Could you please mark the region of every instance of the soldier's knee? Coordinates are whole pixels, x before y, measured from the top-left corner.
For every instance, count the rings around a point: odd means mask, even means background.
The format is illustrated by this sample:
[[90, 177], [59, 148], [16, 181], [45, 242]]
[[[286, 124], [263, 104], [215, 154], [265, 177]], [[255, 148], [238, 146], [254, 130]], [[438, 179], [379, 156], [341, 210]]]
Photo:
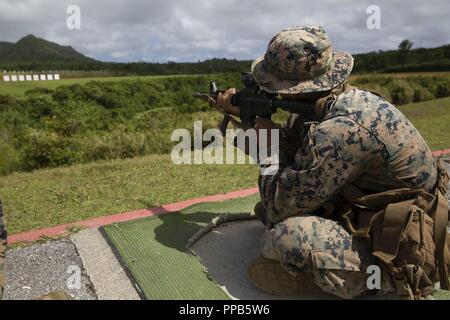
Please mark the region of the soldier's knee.
[[277, 224], [274, 228], [274, 238], [283, 246], [288, 247], [292, 247], [292, 246], [304, 248], [308, 250], [316, 249], [317, 240], [329, 236], [327, 225], [335, 222], [316, 216], [300, 216], [289, 218]]
[[295, 238], [299, 242], [307, 242], [311, 238], [310, 236], [313, 230], [313, 225], [319, 223], [319, 217], [309, 216], [303, 216], [299, 217], [295, 217], [289, 218], [275, 225], [274, 230], [275, 237], [281, 240], [287, 240], [288, 243], [291, 237]]
[[265, 246], [273, 252], [272, 256], [276, 256], [283, 261], [298, 264], [310, 264], [311, 256], [311, 252], [314, 250], [336, 251], [351, 249], [351, 236], [337, 222], [316, 216], [300, 216], [289, 218], [279, 223], [271, 230], [266, 233]]
[[319, 217], [309, 216], [305, 216], [303, 217], [292, 217], [281, 222], [276, 225], [271, 232], [272, 249], [273, 249], [285, 264], [292, 264], [301, 267], [305, 265], [309, 265], [308, 261], [310, 260], [311, 251], [314, 249], [315, 241], [314, 226], [321, 222]]

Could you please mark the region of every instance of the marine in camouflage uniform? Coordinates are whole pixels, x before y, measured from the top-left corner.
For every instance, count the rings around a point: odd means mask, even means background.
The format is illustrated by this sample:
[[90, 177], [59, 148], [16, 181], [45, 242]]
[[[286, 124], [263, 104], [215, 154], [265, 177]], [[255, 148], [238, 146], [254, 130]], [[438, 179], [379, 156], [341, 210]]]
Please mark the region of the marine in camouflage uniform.
[[[333, 204], [339, 203], [345, 186], [353, 185], [370, 194], [403, 187], [420, 188], [430, 191], [434, 188], [437, 178], [437, 166], [430, 150], [422, 137], [406, 117], [394, 106], [373, 93], [356, 89], [345, 90], [345, 84], [353, 66], [353, 59], [349, 53], [333, 51], [327, 35], [322, 27], [297, 27], [283, 30], [272, 39], [265, 55], [253, 63], [252, 70], [256, 80], [265, 91], [286, 96], [315, 92], [330, 92], [335, 94], [334, 101], [325, 117], [320, 122], [311, 122], [293, 113], [284, 128], [285, 147], [280, 150], [284, 162], [275, 176], [260, 176], [259, 185], [264, 210], [262, 219], [267, 227], [263, 240], [262, 257], [278, 261], [291, 274], [312, 273], [316, 284], [324, 291], [345, 298], [351, 298], [367, 293], [366, 280], [367, 267], [376, 263], [365, 240], [352, 237], [338, 220], [323, 214], [332, 211]], [[380, 294], [394, 291], [388, 276], [383, 278]]]

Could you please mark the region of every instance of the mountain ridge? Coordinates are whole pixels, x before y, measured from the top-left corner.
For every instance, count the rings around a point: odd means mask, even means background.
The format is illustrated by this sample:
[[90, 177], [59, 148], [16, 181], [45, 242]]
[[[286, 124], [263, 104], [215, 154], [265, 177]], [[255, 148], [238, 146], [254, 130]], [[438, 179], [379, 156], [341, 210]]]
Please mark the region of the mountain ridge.
[[25, 63], [34, 62], [41, 63], [45, 62], [60, 63], [85, 63], [99, 62], [94, 59], [88, 57], [77, 51], [72, 46], [63, 46], [53, 42], [29, 34], [15, 42], [0, 42], [0, 63], [4, 64], [9, 63]]
[[[127, 63], [99, 61], [88, 57], [77, 51], [71, 46], [63, 46], [29, 34], [15, 43], [11, 42], [0, 41], [0, 69], [5, 70], [66, 70], [89, 71], [107, 71], [112, 74], [119, 75], [154, 75], [199, 74], [230, 72], [241, 72], [250, 71], [252, 60], [219, 59], [215, 58], [197, 62], [178, 62], [156, 63], [139, 61]], [[353, 72], [358, 73], [416, 72], [437, 71], [450, 71], [450, 45], [446, 44], [435, 48], [416, 48], [408, 50], [393, 50], [353, 54], [355, 61]]]

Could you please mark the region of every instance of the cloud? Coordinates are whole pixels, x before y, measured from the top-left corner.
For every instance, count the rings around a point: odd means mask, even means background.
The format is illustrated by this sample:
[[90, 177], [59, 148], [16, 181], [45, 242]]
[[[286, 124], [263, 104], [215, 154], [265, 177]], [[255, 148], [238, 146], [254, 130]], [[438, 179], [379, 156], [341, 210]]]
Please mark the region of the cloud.
[[[318, 0], [314, 1], [298, 0], [279, 0], [275, 1], [259, 0], [158, 0], [145, 1], [131, 0], [126, 1], [110, 0], [1, 0], [0, 5], [0, 40], [15, 41], [29, 33], [66, 45], [71, 45], [81, 52], [97, 59], [111, 61], [195, 61], [215, 57], [222, 57], [242, 59], [252, 59], [264, 53], [267, 43], [275, 33], [287, 26], [319, 24], [324, 26], [337, 49], [356, 53], [377, 50], [395, 49], [401, 40], [407, 38], [414, 42], [416, 47], [431, 47], [450, 42], [450, 6], [447, 0], [434, 0], [432, 5], [423, 1], [415, 0], [408, 1], [386, 0], [371, 1], [367, 0]], [[67, 15], [66, 10], [69, 5], [78, 5], [81, 9], [81, 30], [68, 30], [66, 26]], [[381, 30], [367, 30], [367, 7], [373, 3], [381, 8]]]

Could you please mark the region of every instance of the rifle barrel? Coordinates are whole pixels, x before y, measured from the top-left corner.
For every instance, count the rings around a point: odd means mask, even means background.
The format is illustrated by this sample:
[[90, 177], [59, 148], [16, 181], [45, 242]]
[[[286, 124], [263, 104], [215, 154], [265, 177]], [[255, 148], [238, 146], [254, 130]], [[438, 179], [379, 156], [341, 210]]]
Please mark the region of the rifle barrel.
[[296, 101], [277, 99], [272, 99], [272, 104], [275, 108], [284, 110], [293, 113], [298, 113], [314, 115], [316, 111], [315, 110], [315, 104], [313, 103]]

